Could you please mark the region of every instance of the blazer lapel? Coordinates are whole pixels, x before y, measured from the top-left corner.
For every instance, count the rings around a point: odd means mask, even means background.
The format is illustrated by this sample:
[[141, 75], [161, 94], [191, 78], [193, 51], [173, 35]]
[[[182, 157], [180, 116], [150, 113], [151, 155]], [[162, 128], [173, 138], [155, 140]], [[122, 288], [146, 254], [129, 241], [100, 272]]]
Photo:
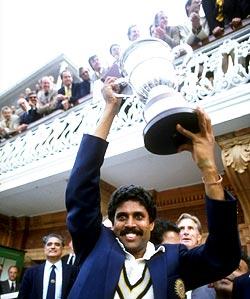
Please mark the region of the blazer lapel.
[[38, 269], [38, 271], [37, 275], [38, 275], [37, 282], [38, 286], [37, 284], [37, 294], [39, 294], [39, 298], [43, 299], [42, 298], [43, 288], [43, 283], [44, 273], [45, 263], [43, 263], [43, 265], [42, 263]]
[[107, 268], [107, 272], [105, 272], [111, 274], [106, 276], [105, 288], [104, 293], [104, 299], [109, 299], [114, 297], [114, 287], [117, 286], [122, 268], [125, 260], [125, 254], [116, 240], [113, 241], [113, 246], [110, 252], [110, 256]]
[[166, 255], [163, 253], [158, 253], [150, 259], [147, 263], [149, 270], [153, 286], [154, 296], [154, 298], [161, 299], [166, 297], [168, 287], [167, 282], [167, 274], [166, 259]]

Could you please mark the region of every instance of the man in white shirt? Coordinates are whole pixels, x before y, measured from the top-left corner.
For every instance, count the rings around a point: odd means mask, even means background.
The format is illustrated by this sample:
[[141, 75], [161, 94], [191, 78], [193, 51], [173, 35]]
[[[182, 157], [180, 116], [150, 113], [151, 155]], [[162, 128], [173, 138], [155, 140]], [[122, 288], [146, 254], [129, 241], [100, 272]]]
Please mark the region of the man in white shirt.
[[17, 292], [19, 289], [19, 283], [17, 280], [19, 272], [19, 268], [16, 266], [13, 265], [9, 267], [8, 272], [8, 279], [0, 282], [0, 294], [4, 294], [8, 293]]
[[27, 299], [39, 298], [40, 299], [62, 299], [66, 298], [72, 285], [73, 285], [76, 273], [75, 268], [66, 264], [62, 263], [61, 258], [63, 250], [64, 245], [64, 241], [62, 236], [53, 233], [48, 235], [43, 238], [44, 249], [44, 253], [46, 257], [46, 262], [40, 265], [27, 269], [25, 273], [22, 281], [18, 298]]

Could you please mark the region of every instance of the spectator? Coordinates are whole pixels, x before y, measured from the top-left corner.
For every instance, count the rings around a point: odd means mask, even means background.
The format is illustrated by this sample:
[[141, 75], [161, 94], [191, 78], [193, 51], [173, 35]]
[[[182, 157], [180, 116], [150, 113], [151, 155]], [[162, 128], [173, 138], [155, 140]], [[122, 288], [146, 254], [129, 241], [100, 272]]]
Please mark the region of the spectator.
[[37, 101], [37, 97], [36, 92], [32, 92], [27, 96], [28, 102], [26, 99], [22, 98], [19, 99], [18, 102], [19, 105], [23, 111], [23, 113], [19, 116], [20, 118], [20, 124], [29, 124], [41, 118], [43, 116], [39, 112]]
[[[212, 284], [215, 290], [216, 294], [215, 299], [249, 299], [250, 282], [249, 273], [249, 268], [248, 263], [246, 259], [243, 255], [240, 261], [238, 268], [229, 275], [223, 279], [220, 280]], [[247, 284], [243, 285], [240, 283], [241, 279], [244, 279], [248, 276]]]
[[62, 262], [63, 262], [69, 265], [75, 265], [76, 263], [76, 256], [74, 252], [72, 241], [71, 239], [68, 245], [70, 249], [70, 253], [66, 255], [65, 254], [62, 258]]
[[8, 138], [13, 136], [27, 129], [27, 124], [21, 124], [20, 126], [20, 120], [18, 116], [13, 114], [11, 108], [7, 106], [3, 106], [1, 110], [2, 118], [3, 118], [1, 122], [0, 123], [0, 137], [4, 138]]
[[224, 34], [224, 30], [226, 26], [231, 26], [232, 29], [235, 30], [241, 27], [242, 23], [241, 18], [242, 13], [241, 12], [241, 8], [238, 0], [202, 0], [202, 4], [205, 14], [210, 30], [210, 34], [212, 34], [216, 37], [220, 37]]
[[154, 35], [155, 37], [163, 40], [164, 41], [172, 48], [178, 45], [180, 45], [181, 42], [185, 42], [188, 30], [184, 27], [178, 26], [169, 26], [168, 23], [168, 17], [162, 10], [155, 15], [154, 22]]
[[89, 57], [88, 62], [94, 72], [91, 78], [92, 83], [93, 82], [102, 78], [102, 76], [104, 76], [108, 69], [103, 67], [102, 66], [99, 57], [96, 55], [92, 55], [94, 56]]
[[46, 262], [42, 264], [29, 268], [25, 272], [21, 284], [18, 298], [23, 299], [46, 298], [57, 298], [66, 299], [72, 285], [73, 285], [76, 273], [75, 271], [75, 267], [62, 263], [61, 258], [63, 250], [64, 245], [64, 241], [61, 235], [52, 233], [47, 236], [43, 238], [44, 249], [44, 253], [46, 257]]
[[[186, 245], [186, 247], [190, 250], [200, 245], [202, 241], [202, 228], [201, 224], [199, 220], [196, 216], [191, 215], [187, 213], [182, 213], [184, 214], [181, 214], [177, 221], [177, 226], [179, 227], [180, 231], [180, 243]], [[187, 293], [187, 298], [196, 299], [200, 298], [205, 299], [210, 299], [214, 294], [214, 290], [207, 285], [202, 286], [192, 290]]]
[[91, 82], [90, 77], [89, 70], [88, 68], [80, 67], [79, 70], [79, 75], [82, 80], [81, 89], [81, 94], [80, 92], [81, 98], [87, 95], [91, 92]]
[[17, 266], [13, 265], [8, 268], [8, 279], [0, 282], [0, 295], [14, 292], [17, 292], [19, 289], [20, 284], [19, 283], [17, 280], [19, 272], [19, 268]]
[[142, 188], [132, 185], [119, 187], [113, 194], [108, 205], [108, 215], [112, 223], [112, 230], [102, 225], [100, 194], [100, 170], [108, 144], [106, 140], [115, 117], [119, 110], [121, 103], [121, 99], [115, 97], [114, 91], [119, 91], [114, 78], [107, 78], [104, 85], [103, 94], [106, 101], [106, 105], [100, 118], [94, 135], [84, 134], [68, 184], [66, 192], [67, 224], [72, 237], [75, 252], [82, 264], [77, 278], [67, 299], [76, 299], [103, 298], [103, 294], [108, 298], [134, 298], [136, 292], [137, 298], [172, 298], [176, 297], [185, 298], [185, 288], [192, 289], [210, 281], [217, 277], [223, 277], [225, 273], [229, 273], [238, 265], [240, 258], [240, 248], [237, 221], [237, 201], [223, 189], [214, 158], [214, 136], [212, 132], [211, 121], [202, 109], [196, 110], [201, 132], [194, 134], [177, 124], [177, 131], [190, 139], [190, 144], [184, 145], [178, 149], [191, 151], [195, 163], [200, 169], [205, 186], [209, 228], [211, 228], [210, 236], [205, 245], [189, 250], [184, 245], [165, 244], [156, 249], [149, 240], [156, 216], [156, 207], [151, 195]]
[[151, 234], [151, 236], [150, 240], [154, 245], [167, 244], [176, 244], [180, 243], [180, 239], [179, 234], [180, 230], [176, 224], [170, 221], [158, 219], [156, 219], [154, 224], [154, 228]]
[[206, 19], [205, 14], [201, 5], [201, 0], [188, 0], [185, 5], [186, 13], [189, 19], [189, 25], [190, 33], [188, 34], [186, 42], [193, 47], [201, 46], [208, 42], [209, 33], [209, 29], [207, 20]]
[[111, 55], [114, 59], [114, 63], [119, 63], [121, 56], [121, 49], [120, 45], [116, 44], [112, 44], [110, 47], [110, 53]]
[[41, 89], [38, 91], [37, 96], [38, 105], [40, 114], [45, 115], [49, 114], [55, 110], [56, 109], [57, 101], [56, 96], [57, 98], [57, 91], [53, 89], [53, 83], [49, 77], [47, 76], [45, 76], [40, 80], [41, 84]]
[[58, 99], [57, 108], [58, 109], [62, 109], [66, 110], [70, 107], [77, 105], [79, 103], [78, 100], [84, 96], [90, 93], [90, 82], [85, 82], [74, 83], [73, 80], [72, 75], [69, 70], [64, 70], [61, 74], [62, 84], [63, 82], [63, 87], [58, 90], [57, 101]]
[[132, 25], [130, 26], [129, 26], [127, 34], [128, 38], [131, 42], [133, 42], [139, 39], [140, 37], [140, 32], [137, 26], [138, 25]]

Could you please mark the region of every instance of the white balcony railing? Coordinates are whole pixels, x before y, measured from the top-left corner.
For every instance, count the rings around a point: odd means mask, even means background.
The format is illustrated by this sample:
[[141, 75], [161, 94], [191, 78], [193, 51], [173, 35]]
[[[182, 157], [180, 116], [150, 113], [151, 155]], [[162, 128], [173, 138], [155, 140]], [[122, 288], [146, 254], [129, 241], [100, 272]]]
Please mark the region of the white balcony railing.
[[[75, 152], [78, 147], [83, 132], [91, 132], [96, 125], [104, 107], [104, 101], [94, 102], [90, 99], [68, 111], [50, 116], [42, 121], [32, 124], [27, 131], [15, 137], [4, 142], [0, 146], [0, 178], [10, 177], [14, 170], [19, 172], [30, 165], [56, 155], [58, 153], [62, 154], [71, 151]], [[179, 78], [179, 90], [189, 102], [202, 104], [219, 95], [219, 100], [215, 103], [219, 106], [222, 100], [225, 102], [225, 97], [228, 97], [236, 87], [237, 91], [239, 86], [244, 86], [245, 103], [249, 98], [247, 95], [249, 90], [250, 74], [248, 63], [250, 55], [250, 34], [249, 30], [242, 35], [233, 39], [226, 39], [222, 44], [215, 48], [211, 45], [195, 51], [188, 63], [184, 65], [181, 60], [177, 62], [176, 70]], [[126, 129], [124, 128], [135, 127], [144, 122], [142, 113], [143, 109], [143, 104], [136, 97], [132, 97], [123, 105], [119, 114], [112, 128], [111, 134]]]

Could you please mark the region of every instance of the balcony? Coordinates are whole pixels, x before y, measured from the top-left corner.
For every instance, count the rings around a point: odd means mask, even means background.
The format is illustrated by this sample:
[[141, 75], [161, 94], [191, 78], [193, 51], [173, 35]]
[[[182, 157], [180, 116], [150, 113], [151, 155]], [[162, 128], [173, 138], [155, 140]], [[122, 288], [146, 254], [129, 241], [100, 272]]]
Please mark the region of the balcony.
[[[34, 216], [64, 210], [64, 194], [68, 178], [83, 134], [93, 132], [104, 107], [104, 102], [91, 96], [82, 100], [81, 104], [66, 112], [57, 111], [53, 114], [29, 126], [28, 130], [21, 134], [0, 144], [0, 213], [9, 216]], [[241, 30], [214, 41], [202, 48], [195, 50], [190, 60], [180, 59], [176, 60], [176, 70], [179, 82], [179, 90], [189, 103], [203, 107], [211, 117], [215, 135], [218, 136], [250, 127], [250, 73], [249, 68], [250, 46], [250, 36], [249, 25], [245, 25]], [[158, 191], [197, 184], [201, 182], [200, 174], [193, 164], [187, 152], [176, 155], [162, 156], [155, 155], [147, 151], [144, 147], [142, 131], [145, 125], [143, 117], [143, 104], [135, 97], [131, 97], [123, 106], [113, 125], [109, 139], [110, 143], [102, 170], [102, 180], [115, 187], [124, 184], [135, 183], [143, 186], [147, 189]], [[216, 149], [216, 156], [220, 173], [225, 172], [221, 160], [219, 148]]]

